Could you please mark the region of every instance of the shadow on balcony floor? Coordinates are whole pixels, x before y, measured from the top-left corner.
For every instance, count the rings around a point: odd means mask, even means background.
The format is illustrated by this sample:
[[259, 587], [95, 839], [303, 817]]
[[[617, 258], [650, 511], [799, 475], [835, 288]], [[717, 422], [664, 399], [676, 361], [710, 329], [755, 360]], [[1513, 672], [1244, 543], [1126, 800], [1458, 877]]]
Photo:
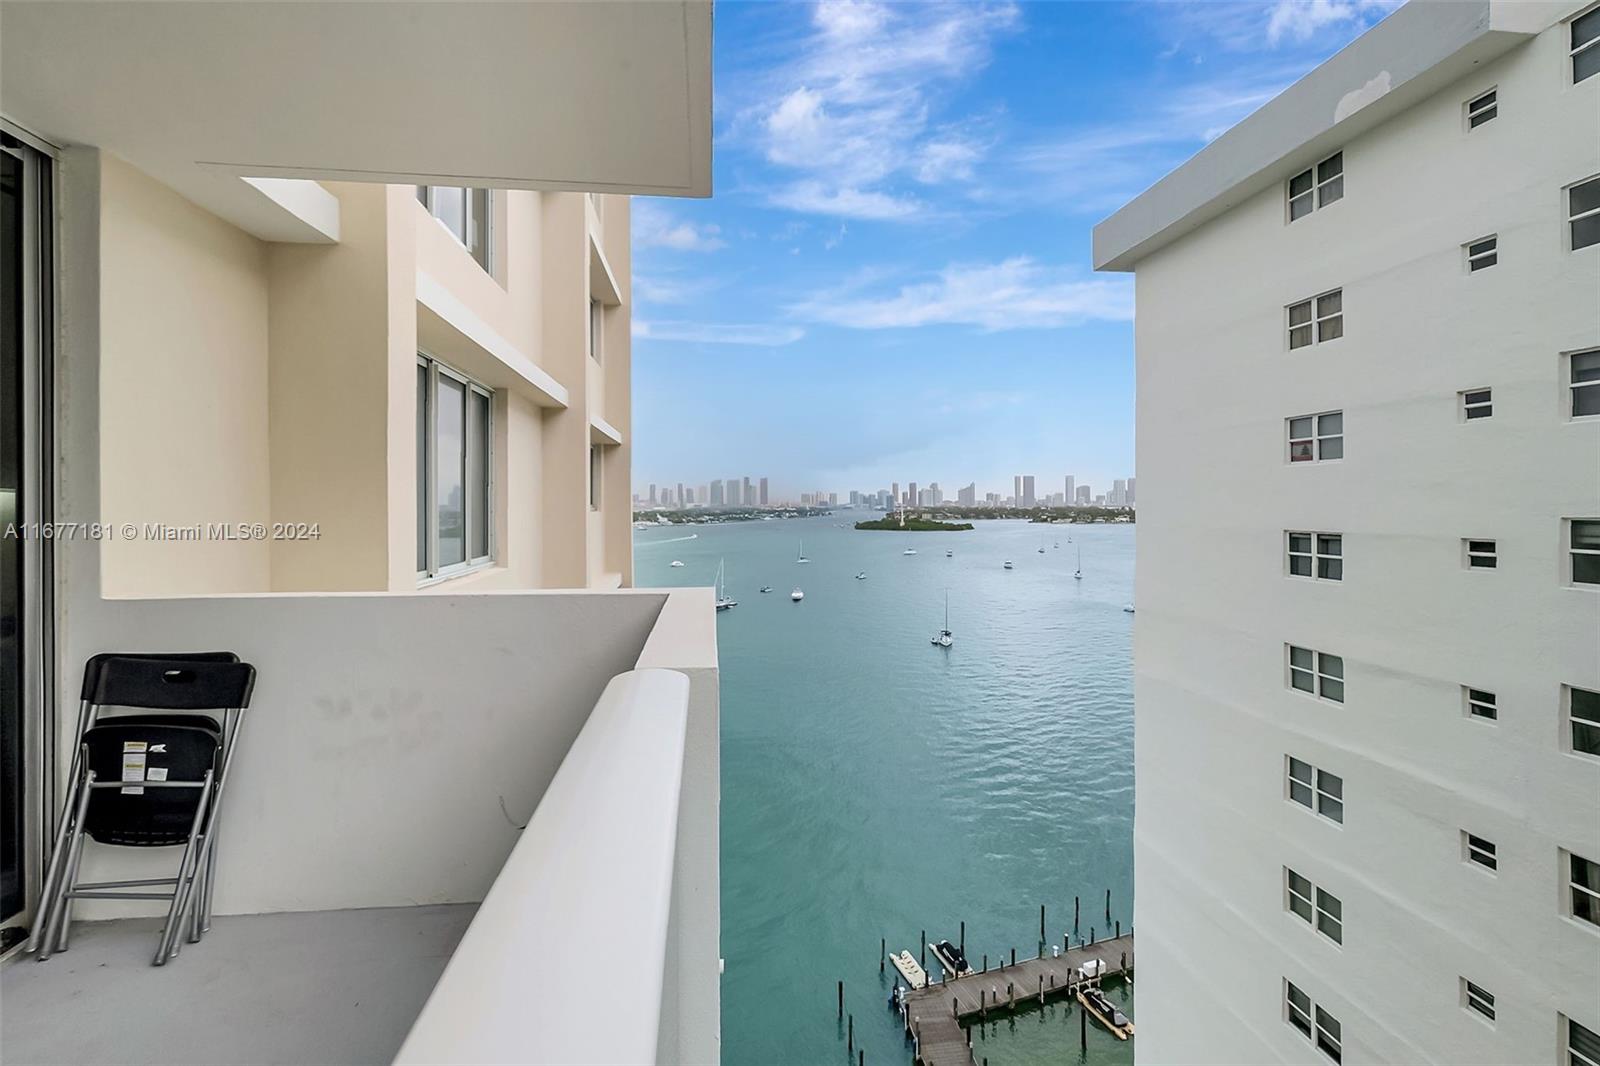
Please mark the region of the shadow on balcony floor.
[[0, 1046], [8, 1063], [144, 1064], [289, 1063], [349, 1064], [390, 1063], [476, 910], [471, 904], [218, 917], [201, 944], [184, 944], [181, 955], [162, 969], [149, 966], [160, 924], [155, 918], [76, 924], [69, 951], [40, 964], [29, 958], [14, 959], [0, 975]]

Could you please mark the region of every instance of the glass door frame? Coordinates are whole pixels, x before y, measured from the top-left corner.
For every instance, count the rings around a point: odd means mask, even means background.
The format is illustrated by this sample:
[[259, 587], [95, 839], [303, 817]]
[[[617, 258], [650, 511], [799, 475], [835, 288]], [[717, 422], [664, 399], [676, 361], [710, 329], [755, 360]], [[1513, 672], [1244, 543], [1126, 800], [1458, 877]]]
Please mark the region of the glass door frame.
[[[0, 118], [0, 151], [21, 161], [23, 182], [22, 257], [22, 503], [14, 521], [33, 530], [49, 526], [54, 514], [53, 448], [54, 428], [53, 336], [56, 318], [54, 209], [57, 154], [53, 146]], [[0, 919], [0, 928], [28, 928], [35, 905], [60, 793], [55, 756], [57, 716], [48, 710], [54, 707], [54, 655], [55, 589], [52, 539], [30, 537], [23, 542], [22, 625], [21, 655], [22, 693], [23, 896], [21, 909]]]

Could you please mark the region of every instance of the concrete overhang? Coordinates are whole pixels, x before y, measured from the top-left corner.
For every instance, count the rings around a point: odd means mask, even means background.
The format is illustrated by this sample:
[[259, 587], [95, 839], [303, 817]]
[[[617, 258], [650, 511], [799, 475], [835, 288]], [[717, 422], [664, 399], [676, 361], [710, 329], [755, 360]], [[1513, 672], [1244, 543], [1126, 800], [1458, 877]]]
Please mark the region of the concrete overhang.
[[1573, 7], [1570, 0], [1412, 0], [1213, 142], [1093, 229], [1093, 261], [1096, 271], [1130, 271], [1143, 258], [1336, 150], [1346, 141], [1419, 102], [1477, 66], [1530, 39]]
[[[711, 192], [711, 5], [709, 0], [608, 0], [604, 2], [416, 2], [85, 0], [8, 0], [0, 6], [0, 113], [53, 145], [91, 145], [115, 153], [208, 210], [268, 240], [329, 240], [324, 228], [286, 209], [283, 199], [239, 180], [243, 177], [439, 184], [704, 197]], [[306, 192], [287, 197], [303, 207], [315, 195]]]
[[570, 403], [568, 390], [507, 339], [492, 328], [441, 283], [420, 270], [416, 275], [417, 337], [419, 347], [445, 360], [485, 385], [526, 395], [536, 406], [564, 408]]
[[605, 420], [597, 415], [591, 414], [589, 419], [591, 443], [610, 446], [622, 445], [623, 441], [621, 434]]
[[590, 297], [606, 306], [619, 306], [622, 302], [619, 286], [602, 247], [591, 231], [589, 235]]

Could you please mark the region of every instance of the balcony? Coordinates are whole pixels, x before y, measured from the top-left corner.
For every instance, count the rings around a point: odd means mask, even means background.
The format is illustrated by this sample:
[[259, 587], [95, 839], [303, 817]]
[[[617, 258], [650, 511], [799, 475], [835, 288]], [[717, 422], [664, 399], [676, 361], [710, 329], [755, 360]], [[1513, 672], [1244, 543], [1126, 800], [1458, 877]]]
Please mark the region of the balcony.
[[[670, 592], [274, 595], [100, 601], [68, 631], [68, 659], [105, 649], [146, 650], [231, 646], [260, 670], [229, 788], [213, 930], [161, 970], [149, 966], [160, 921], [140, 904], [81, 903], [69, 950], [42, 963], [17, 958], [0, 973], [5, 1009], [0, 1035], [8, 1060], [34, 1062], [712, 1062], [718, 1060], [717, 677], [714, 617], [707, 589]], [[172, 853], [146, 854], [88, 844], [86, 878], [160, 876]]]

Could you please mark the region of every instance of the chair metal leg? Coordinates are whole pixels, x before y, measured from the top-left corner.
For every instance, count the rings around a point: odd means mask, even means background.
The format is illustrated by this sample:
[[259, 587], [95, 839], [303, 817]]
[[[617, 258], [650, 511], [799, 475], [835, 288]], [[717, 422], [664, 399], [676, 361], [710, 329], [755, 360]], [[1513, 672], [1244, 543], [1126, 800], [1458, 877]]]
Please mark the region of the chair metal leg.
[[[72, 760], [67, 777], [67, 794], [64, 799], [54, 844], [38, 898], [41, 909], [52, 899], [61, 875], [66, 855], [64, 846], [73, 822], [83, 755], [82, 739], [91, 713], [91, 706], [88, 700], [80, 700], [78, 730]], [[38, 951], [42, 941], [43, 921], [36, 921], [24, 950], [30, 953]]]
[[231, 764], [245, 713], [245, 708], [224, 712], [222, 770], [217, 785], [216, 795], [212, 808], [208, 830], [205, 890], [201, 898], [203, 906], [201, 932], [209, 931], [212, 919], [216, 861], [222, 798], [228, 781]]
[[[188, 942], [199, 943], [205, 931], [205, 920], [204, 905], [211, 875], [207, 845], [209, 844], [209, 833], [204, 833], [200, 844], [202, 859], [198, 864], [195, 877], [196, 885], [196, 903], [190, 910], [188, 918]], [[215, 817], [215, 802], [211, 814]]]
[[191, 898], [194, 877], [198, 869], [198, 862], [204, 858], [197, 853], [201, 827], [205, 822], [213, 781], [212, 771], [208, 770], [205, 775], [178, 872], [168, 917], [163, 927], [157, 952], [152, 965], [163, 966], [173, 954], [187, 904]]
[[52, 898], [45, 903], [44, 928], [40, 937], [37, 957], [41, 962], [48, 959], [59, 943], [64, 951], [66, 940], [64, 928], [68, 921], [67, 913], [76, 880], [77, 863], [81, 855], [84, 817], [95, 777], [94, 771], [87, 769], [78, 785], [77, 801], [71, 823], [72, 827], [66, 844], [67, 850], [61, 875]]

